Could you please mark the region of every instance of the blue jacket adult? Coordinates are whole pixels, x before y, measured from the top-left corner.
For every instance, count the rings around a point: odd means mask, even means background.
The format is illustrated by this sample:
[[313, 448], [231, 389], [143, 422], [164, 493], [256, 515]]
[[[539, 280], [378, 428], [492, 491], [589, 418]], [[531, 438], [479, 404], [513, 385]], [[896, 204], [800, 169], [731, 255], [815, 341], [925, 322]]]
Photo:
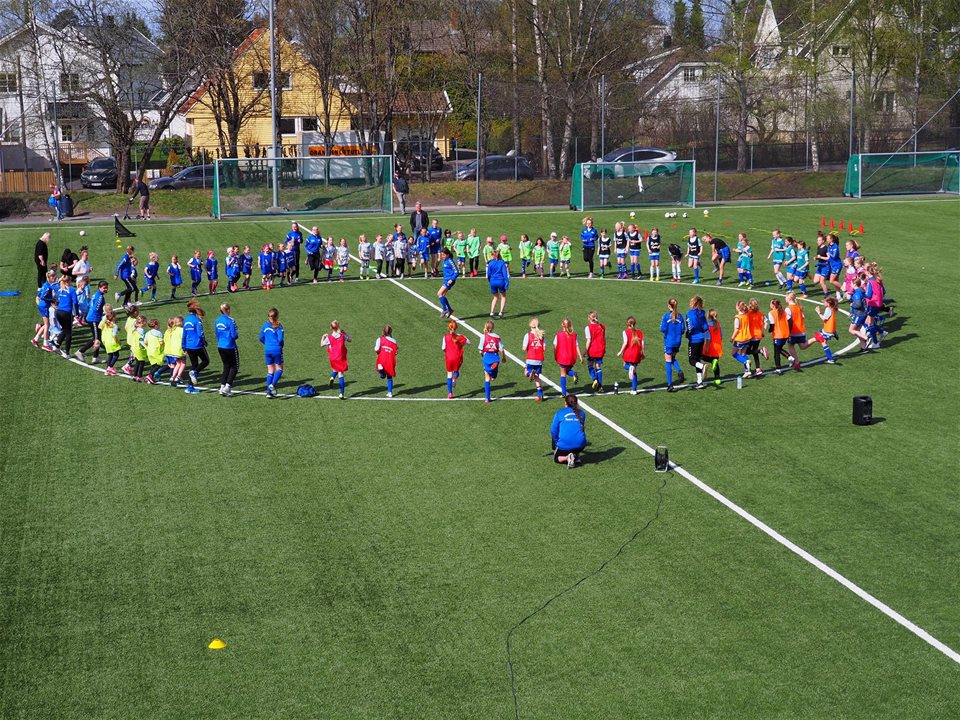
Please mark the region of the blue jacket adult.
[[104, 306], [106, 301], [106, 297], [104, 293], [98, 289], [94, 294], [85, 318], [88, 322], [97, 324], [102, 320], [103, 316]]
[[668, 312], [663, 315], [661, 322], [660, 329], [664, 336], [664, 344], [665, 348], [679, 348], [682, 342], [685, 328], [685, 322], [683, 316], [678, 314], [675, 320], [671, 318], [671, 313]]
[[114, 275], [120, 279], [125, 280], [131, 277], [133, 268], [131, 256], [128, 254], [124, 254], [116, 266]]
[[303, 241], [303, 235], [301, 231], [297, 230], [292, 230], [287, 233], [286, 238], [286, 242], [294, 242], [294, 248], [299, 248]]
[[493, 258], [487, 265], [486, 271], [491, 291], [495, 288], [499, 288], [505, 291], [509, 288], [509, 272], [506, 264], [501, 258]]
[[445, 285], [451, 284], [457, 280], [460, 274], [456, 262], [451, 258], [447, 258], [443, 264], [443, 277]]
[[585, 226], [582, 230], [581, 235], [582, 246], [585, 248], [594, 248], [599, 234], [595, 227], [591, 227], [589, 228]]
[[567, 406], [556, 411], [551, 424], [551, 438], [553, 447], [562, 451], [580, 450], [586, 446], [585, 421], [585, 414], [583, 410], [577, 412]]
[[215, 321], [215, 330], [218, 349], [236, 349], [237, 346], [236, 341], [238, 337], [238, 328], [236, 322], [229, 316], [225, 314], [221, 314]]
[[309, 255], [315, 255], [320, 252], [321, 238], [309, 232], [304, 243], [305, 252]]
[[187, 350], [199, 350], [205, 347], [206, 343], [203, 330], [202, 319], [197, 315], [190, 313], [185, 316], [183, 324], [182, 345], [182, 349]]
[[58, 289], [56, 297], [56, 307], [57, 311], [66, 312], [76, 315], [78, 311], [78, 299], [76, 291], [73, 286], [69, 286], [65, 289], [61, 288]]
[[268, 320], [262, 327], [259, 336], [259, 340], [264, 346], [264, 353], [279, 353], [283, 351], [284, 337], [284, 329], [282, 325], [275, 327]]
[[708, 331], [707, 326], [706, 316], [703, 310], [699, 308], [692, 308], [686, 314], [686, 323], [687, 327], [686, 332], [688, 338], [691, 343], [704, 342]]

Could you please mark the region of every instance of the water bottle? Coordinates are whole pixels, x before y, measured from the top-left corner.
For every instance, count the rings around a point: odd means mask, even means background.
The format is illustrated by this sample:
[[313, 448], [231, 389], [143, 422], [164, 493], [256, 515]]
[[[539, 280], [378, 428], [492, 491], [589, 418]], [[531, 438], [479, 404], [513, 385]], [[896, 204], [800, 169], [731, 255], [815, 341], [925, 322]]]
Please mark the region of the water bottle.
[[742, 375], [738, 375], [737, 378], [737, 388], [738, 390], [742, 389], [743, 382], [743, 378]]
[[613, 387], [613, 392], [615, 395], [619, 394], [619, 387], [618, 382], [615, 381]]

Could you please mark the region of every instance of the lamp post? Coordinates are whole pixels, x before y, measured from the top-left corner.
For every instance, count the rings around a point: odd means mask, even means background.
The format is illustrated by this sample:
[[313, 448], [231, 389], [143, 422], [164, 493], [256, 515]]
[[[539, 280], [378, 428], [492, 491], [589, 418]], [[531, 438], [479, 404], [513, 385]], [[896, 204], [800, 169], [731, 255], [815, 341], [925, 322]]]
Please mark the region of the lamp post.
[[272, 148], [273, 161], [271, 167], [271, 175], [273, 210], [279, 210], [279, 186], [278, 165], [280, 161], [277, 140], [276, 86], [275, 30], [274, 11], [275, 0], [268, 0], [270, 66], [270, 94], [271, 116]]

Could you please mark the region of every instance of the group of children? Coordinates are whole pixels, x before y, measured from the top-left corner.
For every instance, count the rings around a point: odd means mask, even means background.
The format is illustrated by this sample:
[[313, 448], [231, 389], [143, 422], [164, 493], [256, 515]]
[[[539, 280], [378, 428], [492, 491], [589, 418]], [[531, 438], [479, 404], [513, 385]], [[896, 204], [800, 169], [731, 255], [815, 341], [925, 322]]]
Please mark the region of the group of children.
[[[756, 299], [737, 302], [729, 341], [746, 378], [763, 374], [760, 357], [770, 358], [760, 341], [771, 335], [775, 370], [781, 372], [783, 358], [799, 369], [798, 351], [819, 342], [830, 364], [834, 362], [830, 342], [837, 339], [838, 304], [850, 303], [849, 331], [865, 350], [880, 346], [886, 301], [881, 269], [864, 258], [855, 239], [846, 240], [844, 253], [837, 235], [818, 232], [813, 258], [806, 244], [773, 230], [768, 258], [786, 301], [773, 299], [765, 313]], [[105, 350], [108, 376], [113, 374], [124, 344], [130, 355], [120, 371], [152, 384], [169, 371], [171, 385], [179, 386], [190, 358], [187, 392], [196, 392], [197, 374], [209, 364], [198, 302], [190, 301], [187, 315], [168, 318], [165, 328], [158, 319], [142, 316], [138, 301], [141, 293], [155, 300], [161, 261], [153, 251], [143, 271], [144, 287], [139, 288], [135, 248], [128, 246], [113, 272], [124, 288], [112, 296], [127, 312], [121, 333], [116, 309], [107, 303], [109, 282], [102, 280], [93, 291], [86, 276], [58, 278], [52, 269], [36, 296], [41, 318], [32, 344], [70, 357], [74, 327], [90, 327], [90, 339], [73, 355], [82, 360], [92, 349], [94, 364]], [[371, 244], [362, 234], [357, 251], [361, 279], [412, 276], [415, 271], [445, 278], [438, 295], [446, 319], [454, 314], [446, 295], [459, 276], [477, 276], [480, 257], [487, 267], [495, 304], [499, 296], [501, 314], [513, 251], [506, 235], [482, 242], [474, 227], [466, 238], [462, 232], [441, 231], [436, 220], [416, 238], [406, 236], [399, 224], [389, 236], [378, 235]], [[716, 309], [704, 310], [702, 297], [694, 296], [684, 314], [672, 299], [661, 320], [667, 389], [685, 378], [677, 358], [684, 337], [688, 342], [688, 361], [696, 370], [696, 388], [702, 388], [709, 370], [719, 385], [719, 361], [723, 354], [723, 335]], [[304, 237], [295, 223], [283, 242], [264, 245], [258, 259], [263, 289], [298, 282], [301, 244], [316, 283], [323, 269], [329, 281], [335, 268], [342, 282], [352, 257], [346, 239], [323, 238], [315, 227]], [[662, 240], [657, 228], [642, 233], [635, 224], [616, 223], [613, 237], [593, 229], [591, 218], [584, 218], [584, 228], [597, 248], [601, 277], [611, 268], [611, 252], [616, 259], [617, 278], [641, 278], [640, 253], [647, 249], [650, 280], [658, 281]], [[732, 254], [736, 252], [739, 287], [753, 288], [754, 251], [745, 233], [739, 233], [734, 249], [719, 237], [689, 229], [686, 251], [671, 243], [672, 281], [679, 282], [684, 256], [699, 284], [701, 257], [708, 245], [719, 285]], [[569, 237], [553, 232], [548, 241], [522, 234], [517, 249], [521, 277], [569, 275], [572, 249]], [[283, 327], [274, 308], [260, 332], [267, 368], [267, 395], [274, 398], [282, 372]], [[552, 341], [563, 395], [570, 377], [577, 382], [576, 364], [584, 361], [578, 336], [566, 319]], [[216, 324], [218, 348], [224, 363], [220, 391], [228, 396], [240, 361], [236, 348], [236, 326], [225, 303]], [[602, 389], [607, 328], [591, 312], [582, 335], [593, 390]], [[632, 316], [626, 320], [619, 352], [634, 394], [637, 390], [637, 365], [644, 357], [644, 337]], [[446, 362], [448, 397], [452, 398], [468, 340], [458, 332], [457, 320], [451, 319], [440, 346]], [[527, 375], [542, 399], [541, 375], [545, 350], [544, 333], [535, 317], [522, 341]], [[227, 247], [224, 263], [228, 292], [250, 288], [253, 263], [251, 248]], [[338, 383], [343, 396], [348, 336], [335, 321], [321, 343], [330, 355], [331, 385]], [[481, 347], [487, 401], [505, 352], [492, 320], [485, 325]], [[208, 293], [217, 293], [219, 282], [218, 260], [214, 251], [196, 251], [188, 262], [192, 297], [196, 294], [206, 272]], [[387, 394], [391, 397], [398, 348], [389, 324], [375, 344], [378, 372], [387, 382]], [[806, 298], [812, 263], [813, 281], [824, 292], [824, 306], [815, 308], [824, 326], [808, 341], [804, 311], [797, 299]], [[184, 275], [176, 255], [167, 267], [174, 300]]]

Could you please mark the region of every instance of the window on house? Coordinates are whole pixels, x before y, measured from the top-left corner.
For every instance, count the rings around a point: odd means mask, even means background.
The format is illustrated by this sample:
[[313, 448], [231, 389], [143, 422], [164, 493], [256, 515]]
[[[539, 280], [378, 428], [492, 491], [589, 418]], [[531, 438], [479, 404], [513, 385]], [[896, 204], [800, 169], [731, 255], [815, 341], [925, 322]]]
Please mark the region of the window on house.
[[20, 133], [21, 128], [20, 119], [17, 117], [11, 117], [9, 113], [6, 113], [0, 110], [0, 124], [2, 124], [2, 141], [7, 142], [19, 142], [21, 138]]
[[280, 118], [278, 122], [278, 130], [281, 135], [292, 135], [296, 133], [296, 118]]
[[895, 101], [894, 92], [890, 91], [883, 91], [876, 93], [874, 99], [874, 107], [877, 112], [890, 113], [894, 112], [895, 108]]
[[75, 138], [74, 126], [70, 124], [64, 124], [60, 126], [60, 138], [61, 142], [73, 142]]
[[308, 118], [306, 117], [301, 119], [302, 127], [302, 131], [307, 132], [313, 132], [317, 131], [318, 127], [318, 122], [317, 118]]
[[17, 91], [18, 86], [16, 73], [4, 72], [6, 73], [0, 73], [0, 93], [12, 93]]
[[[253, 73], [252, 79], [254, 89], [259, 90], [269, 90], [270, 74], [268, 71], [259, 71]], [[288, 72], [279, 72], [277, 75], [277, 89], [283, 89], [287, 90], [291, 89], [291, 74]]]
[[850, 53], [850, 47], [845, 45], [833, 45], [832, 48], [832, 55], [835, 57], [849, 57]]
[[67, 94], [80, 93], [80, 76], [76, 73], [60, 73], [60, 91]]
[[683, 82], [688, 83], [694, 83], [700, 80], [702, 76], [702, 71], [698, 68], [683, 68]]

